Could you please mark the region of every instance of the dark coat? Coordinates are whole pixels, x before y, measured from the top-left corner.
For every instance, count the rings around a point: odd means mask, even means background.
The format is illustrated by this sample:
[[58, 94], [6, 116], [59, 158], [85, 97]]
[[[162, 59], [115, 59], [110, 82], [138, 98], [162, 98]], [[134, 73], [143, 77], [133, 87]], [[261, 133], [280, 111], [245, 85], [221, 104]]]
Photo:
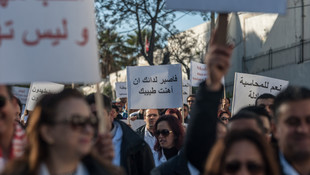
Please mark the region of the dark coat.
[[189, 168], [188, 170], [187, 164], [187, 160], [183, 151], [180, 151], [179, 155], [176, 156], [172, 158], [166, 162], [155, 168], [151, 171], [151, 175], [190, 175]]
[[144, 125], [136, 129], [136, 132], [143, 140], [144, 138], [146, 125]]
[[189, 160], [191, 164], [195, 167], [201, 172], [203, 172], [205, 162], [210, 151], [216, 140], [216, 132], [217, 120], [218, 102], [221, 98], [223, 93], [223, 87], [221, 90], [214, 92], [208, 91], [204, 81], [199, 85], [199, 89], [196, 95], [196, 100], [191, 109], [190, 114], [191, 118], [187, 129], [187, 133], [185, 141], [185, 153], [187, 160]]
[[115, 120], [115, 121], [119, 123], [123, 132], [123, 134], [121, 146], [121, 158], [120, 163], [123, 168], [124, 166], [125, 172], [126, 170], [127, 175], [146, 175], [150, 174], [150, 172], [154, 167], [154, 161], [152, 152], [147, 143], [134, 132], [128, 125], [123, 122]]

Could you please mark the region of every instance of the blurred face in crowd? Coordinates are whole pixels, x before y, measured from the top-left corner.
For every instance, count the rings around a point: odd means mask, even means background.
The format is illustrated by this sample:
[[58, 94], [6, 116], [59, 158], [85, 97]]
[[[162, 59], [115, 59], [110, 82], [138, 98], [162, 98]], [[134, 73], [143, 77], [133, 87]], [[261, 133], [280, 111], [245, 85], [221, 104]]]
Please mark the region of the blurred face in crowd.
[[228, 131], [239, 130], [251, 129], [259, 133], [263, 133], [262, 132], [257, 123], [255, 119], [239, 119], [237, 120], [233, 120], [229, 122], [227, 126], [228, 126]]
[[246, 140], [240, 140], [232, 145], [230, 149], [228, 150], [227, 155], [224, 160], [223, 175], [264, 175], [265, 173], [265, 167], [263, 159], [259, 151], [254, 144]]
[[89, 153], [91, 149], [96, 125], [97, 124], [93, 124], [99, 121], [92, 114], [90, 109], [87, 103], [81, 99], [75, 98], [69, 98], [60, 102], [56, 110], [57, 110], [55, 118], [55, 124], [50, 127], [46, 138], [46, 142], [50, 144], [52, 149], [61, 153], [65, 156], [70, 156], [79, 158]]
[[154, 127], [155, 129], [155, 124], [157, 120], [159, 117], [159, 113], [157, 109], [147, 109], [145, 113], [144, 120], [146, 123], [146, 127], [149, 131], [153, 132]]
[[266, 131], [266, 133], [270, 139], [271, 137], [271, 124], [268, 118], [264, 116], [259, 116], [263, 123], [263, 125]]
[[163, 148], [169, 149], [173, 147], [174, 147], [174, 135], [167, 121], [162, 121], [158, 123], [157, 128], [156, 135], [160, 145]]
[[0, 85], [0, 135], [5, 134], [6, 134], [7, 131], [14, 128], [14, 122], [16, 115], [16, 108], [19, 108], [17, 103], [15, 99], [11, 98], [10, 97], [8, 92], [6, 86], [2, 85]]
[[230, 118], [229, 114], [225, 113], [222, 113], [220, 117], [220, 119], [226, 126], [228, 123]]
[[115, 119], [116, 118], [118, 114], [115, 108], [112, 108], [112, 109], [110, 113], [112, 119]]
[[274, 99], [270, 98], [266, 99], [258, 99], [257, 102], [257, 106], [261, 106], [264, 107], [271, 117], [272, 115], [273, 117], [273, 111]]
[[[188, 116], [189, 112], [189, 110], [187, 106], [184, 106], [184, 119]], [[182, 108], [179, 108], [179, 110], [181, 113], [182, 115]]]
[[195, 97], [188, 97], [187, 102], [189, 106], [190, 109], [192, 105], [195, 101]]
[[275, 129], [275, 136], [278, 140], [278, 144], [280, 149], [289, 160], [293, 161], [297, 161], [310, 160], [310, 98], [305, 100], [301, 100], [297, 101], [286, 102], [280, 105], [276, 112], [277, 118]]

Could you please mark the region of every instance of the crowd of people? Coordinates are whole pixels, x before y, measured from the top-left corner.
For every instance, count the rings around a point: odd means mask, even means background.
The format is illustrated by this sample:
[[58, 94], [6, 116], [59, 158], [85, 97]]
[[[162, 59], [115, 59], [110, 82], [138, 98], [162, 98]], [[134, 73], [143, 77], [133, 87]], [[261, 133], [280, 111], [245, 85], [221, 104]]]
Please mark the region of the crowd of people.
[[[18, 99], [14, 97], [10, 85], [0, 85], [0, 173], [6, 175], [14, 174], [49, 175], [74, 175], [111, 174], [145, 175], [149, 174], [158, 175], [197, 175], [201, 174], [210, 175], [227, 175], [240, 174], [263, 175], [310, 175], [310, 90], [302, 87], [291, 86], [281, 92], [276, 96], [269, 94], [264, 94], [258, 97], [253, 105], [242, 109], [232, 116], [230, 106], [230, 99], [223, 96], [223, 86], [220, 79], [228, 72], [231, 55], [233, 51], [233, 45], [215, 43], [217, 33], [215, 31], [206, 59], [209, 77], [206, 81], [201, 83], [197, 95], [190, 95], [181, 109], [142, 109], [135, 111], [128, 110], [125, 98], [113, 103], [110, 98], [102, 94], [104, 116], [108, 118], [108, 128], [106, 133], [99, 133], [98, 127], [100, 123], [95, 102], [95, 93], [85, 96], [75, 89], [66, 89], [56, 94], [45, 95], [36, 105], [35, 109], [30, 113], [26, 124], [20, 122], [21, 108]], [[143, 119], [146, 123], [135, 131], [127, 124], [118, 119], [127, 118], [132, 120]]]

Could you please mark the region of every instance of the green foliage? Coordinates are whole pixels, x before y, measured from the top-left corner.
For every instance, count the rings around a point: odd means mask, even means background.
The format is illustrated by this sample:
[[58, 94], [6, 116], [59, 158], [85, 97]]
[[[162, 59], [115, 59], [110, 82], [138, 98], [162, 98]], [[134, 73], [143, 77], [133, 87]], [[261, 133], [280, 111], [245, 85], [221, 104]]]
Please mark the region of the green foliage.
[[113, 97], [112, 88], [111, 84], [106, 85], [103, 89], [103, 94], [104, 94], [108, 96], [112, 99]]

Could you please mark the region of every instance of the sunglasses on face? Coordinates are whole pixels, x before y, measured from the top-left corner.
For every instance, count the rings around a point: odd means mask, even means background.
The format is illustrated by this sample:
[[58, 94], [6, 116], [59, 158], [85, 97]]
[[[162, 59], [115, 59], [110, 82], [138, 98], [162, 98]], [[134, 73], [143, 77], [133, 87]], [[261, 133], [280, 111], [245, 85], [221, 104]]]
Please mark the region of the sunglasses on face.
[[158, 130], [155, 132], [155, 136], [158, 137], [159, 137], [160, 134], [165, 137], [166, 137], [171, 133], [173, 132], [166, 129], [162, 129], [164, 130]]
[[223, 117], [219, 118], [223, 121], [226, 121], [227, 120], [228, 122], [229, 118]]
[[189, 100], [186, 102], [190, 103], [194, 103], [194, 100]]
[[6, 98], [5, 97], [0, 95], [0, 108], [4, 107], [6, 103]]
[[227, 163], [224, 167], [225, 172], [230, 173], [236, 173], [241, 170], [242, 166], [246, 165], [245, 166], [248, 172], [250, 172], [252, 174], [258, 174], [264, 172], [264, 166], [251, 161], [246, 162], [245, 164], [240, 162], [241, 161], [234, 161], [232, 162]]
[[79, 115], [73, 115], [67, 119], [60, 121], [55, 122], [55, 124], [66, 124], [70, 125], [73, 129], [81, 128], [85, 128], [87, 124], [94, 128], [97, 128], [98, 126], [99, 121], [97, 117], [92, 115], [93, 116], [87, 117]]

